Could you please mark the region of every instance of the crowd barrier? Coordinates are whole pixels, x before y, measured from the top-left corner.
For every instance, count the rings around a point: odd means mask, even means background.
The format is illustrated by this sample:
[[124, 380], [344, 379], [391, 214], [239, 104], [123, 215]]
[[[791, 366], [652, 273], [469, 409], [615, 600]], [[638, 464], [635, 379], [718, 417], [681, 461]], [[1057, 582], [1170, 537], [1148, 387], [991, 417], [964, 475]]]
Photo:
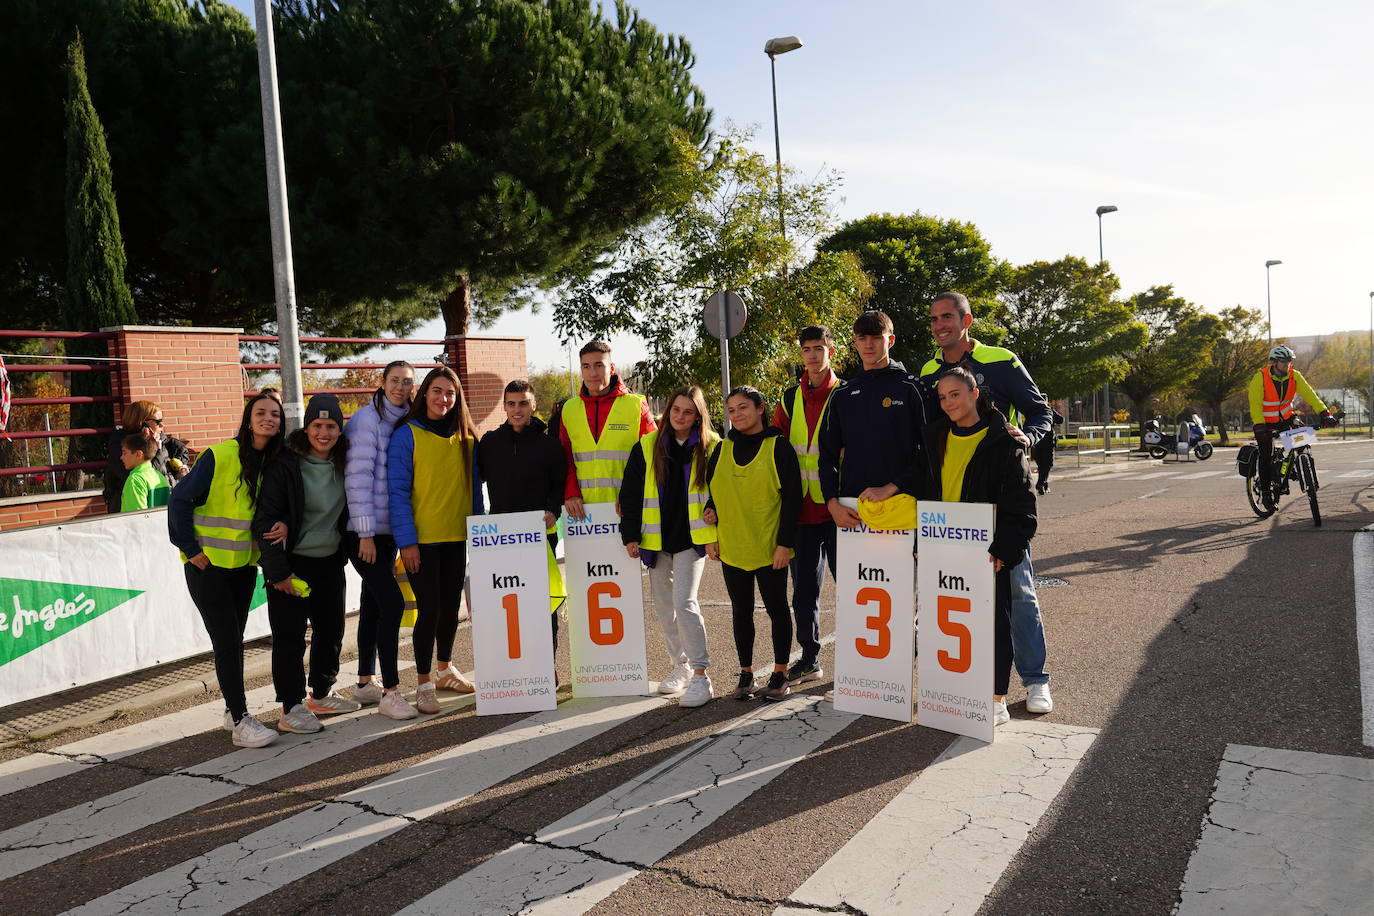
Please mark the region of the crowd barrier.
[[[178, 552], [168, 541], [165, 509], [0, 532], [0, 707], [207, 653], [212, 649], [198, 613], [187, 591]], [[260, 578], [244, 638], [253, 639], [269, 634], [263, 585]], [[347, 569], [347, 608], [356, 609], [361, 582], [351, 568]]]

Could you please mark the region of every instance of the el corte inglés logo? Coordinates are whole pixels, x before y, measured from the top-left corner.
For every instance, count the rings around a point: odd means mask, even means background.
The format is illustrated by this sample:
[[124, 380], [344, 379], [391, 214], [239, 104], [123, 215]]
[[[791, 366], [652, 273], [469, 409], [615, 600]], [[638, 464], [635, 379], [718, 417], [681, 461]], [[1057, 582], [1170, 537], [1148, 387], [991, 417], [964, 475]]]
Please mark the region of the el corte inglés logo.
[[0, 666], [7, 664], [116, 608], [141, 594], [143, 590], [19, 579], [0, 577]]

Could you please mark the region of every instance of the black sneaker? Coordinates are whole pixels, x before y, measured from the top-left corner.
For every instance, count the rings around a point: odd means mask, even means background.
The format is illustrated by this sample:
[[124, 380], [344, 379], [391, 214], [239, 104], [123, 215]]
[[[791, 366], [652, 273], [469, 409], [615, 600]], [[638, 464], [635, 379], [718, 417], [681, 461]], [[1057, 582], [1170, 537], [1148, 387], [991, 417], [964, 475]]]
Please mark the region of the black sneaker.
[[767, 682], [767, 686], [758, 692], [760, 697], [765, 701], [774, 702], [780, 701], [790, 693], [786, 673], [774, 671]]
[[752, 698], [756, 691], [756, 686], [753, 673], [748, 671], [741, 671], [739, 675], [738, 684], [731, 696], [738, 700], [747, 700]]
[[802, 683], [819, 679], [824, 672], [817, 662], [801, 660], [793, 664], [787, 671], [786, 676], [787, 683], [793, 687]]

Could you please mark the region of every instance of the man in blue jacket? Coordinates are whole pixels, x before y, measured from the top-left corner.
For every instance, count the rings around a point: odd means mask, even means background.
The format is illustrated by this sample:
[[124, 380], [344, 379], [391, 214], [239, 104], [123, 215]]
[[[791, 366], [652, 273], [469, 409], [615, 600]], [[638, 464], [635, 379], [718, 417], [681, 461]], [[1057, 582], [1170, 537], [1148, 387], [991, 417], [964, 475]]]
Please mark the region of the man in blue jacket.
[[854, 346], [862, 361], [862, 371], [833, 395], [818, 437], [820, 485], [826, 506], [837, 525], [850, 530], [860, 522], [855, 512], [839, 503], [839, 497], [859, 497], [876, 503], [902, 492], [914, 496], [918, 489], [917, 452], [933, 400], [929, 387], [888, 354], [895, 341], [892, 322], [884, 312], [875, 310], [862, 313], [853, 324]]
[[[971, 308], [965, 295], [953, 291], [936, 295], [930, 306], [931, 330], [940, 351], [921, 368], [920, 377], [933, 389], [941, 376], [952, 367], [961, 365], [972, 372], [980, 387], [998, 410], [1019, 426], [1030, 447], [1053, 433], [1053, 413], [1045, 398], [1015, 354], [1004, 348], [985, 345], [970, 337]], [[1054, 708], [1049, 688], [1050, 677], [1044, 669], [1048, 650], [1035, 585], [1030, 549], [1011, 573], [1011, 627], [1015, 665], [1028, 692], [1027, 711], [1046, 714]]]

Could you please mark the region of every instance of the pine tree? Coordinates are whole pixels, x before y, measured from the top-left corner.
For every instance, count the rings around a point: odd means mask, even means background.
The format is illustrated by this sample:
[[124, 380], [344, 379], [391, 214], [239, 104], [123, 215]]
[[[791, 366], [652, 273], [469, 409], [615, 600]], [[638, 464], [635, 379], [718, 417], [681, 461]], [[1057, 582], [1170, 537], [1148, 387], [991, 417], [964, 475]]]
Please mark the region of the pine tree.
[[[110, 161], [103, 129], [89, 93], [83, 49], [79, 33], [68, 48], [68, 88], [66, 104], [66, 226], [68, 261], [63, 300], [63, 322], [69, 330], [92, 331], [109, 326], [137, 323], [137, 314], [124, 274], [126, 264], [114, 193]], [[73, 373], [72, 395], [109, 395], [109, 377], [101, 373]], [[111, 417], [103, 404], [77, 405], [72, 412], [72, 422], [76, 428], [100, 425]], [[100, 437], [85, 437], [74, 444], [73, 454], [81, 460], [97, 460], [106, 454]], [[103, 342], [74, 342], [67, 350], [72, 357], [105, 355]]]

